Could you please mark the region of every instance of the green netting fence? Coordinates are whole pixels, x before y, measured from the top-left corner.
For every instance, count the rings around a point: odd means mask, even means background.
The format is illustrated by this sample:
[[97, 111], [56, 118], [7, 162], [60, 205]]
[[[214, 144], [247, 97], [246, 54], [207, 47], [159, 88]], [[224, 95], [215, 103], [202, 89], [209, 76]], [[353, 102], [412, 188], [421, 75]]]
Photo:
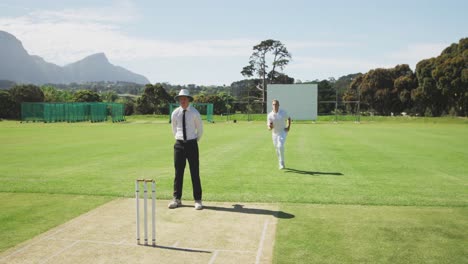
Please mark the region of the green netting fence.
[[58, 122], [82, 122], [86, 121], [97, 122], [103, 122], [108, 120], [108, 116], [111, 116], [111, 120], [114, 122], [118, 122], [125, 121], [124, 112], [124, 105], [119, 103], [102, 103], [98, 102], [88, 103], [34, 103], [26, 102], [21, 104], [21, 113], [22, 121], [27, 122], [43, 122], [47, 123]]
[[125, 121], [125, 117], [124, 119], [125, 113], [125, 109], [124, 104], [116, 103], [108, 104], [109, 107], [110, 105], [110, 112], [112, 119], [113, 122], [120, 122]]
[[[201, 115], [203, 120], [205, 120], [205, 119], [209, 122], [213, 123], [214, 122], [213, 117], [213, 104], [211, 103], [191, 103], [190, 105], [197, 109]], [[170, 105], [169, 103], [169, 123], [171, 123], [171, 116], [173, 111], [178, 107], [179, 107], [179, 104], [175, 103], [171, 103]]]

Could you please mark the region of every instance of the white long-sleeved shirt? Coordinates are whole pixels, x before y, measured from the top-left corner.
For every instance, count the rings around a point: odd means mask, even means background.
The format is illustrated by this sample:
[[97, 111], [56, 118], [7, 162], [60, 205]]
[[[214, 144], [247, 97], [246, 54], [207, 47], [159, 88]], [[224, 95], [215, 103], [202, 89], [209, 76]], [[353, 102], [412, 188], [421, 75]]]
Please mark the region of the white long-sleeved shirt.
[[[203, 134], [203, 124], [199, 113], [193, 106], [189, 106], [185, 114], [186, 122], [186, 128], [187, 140], [191, 140], [195, 139], [200, 140]], [[171, 117], [172, 127], [173, 134], [176, 140], [184, 140], [183, 135], [183, 108], [178, 106], [173, 112]]]

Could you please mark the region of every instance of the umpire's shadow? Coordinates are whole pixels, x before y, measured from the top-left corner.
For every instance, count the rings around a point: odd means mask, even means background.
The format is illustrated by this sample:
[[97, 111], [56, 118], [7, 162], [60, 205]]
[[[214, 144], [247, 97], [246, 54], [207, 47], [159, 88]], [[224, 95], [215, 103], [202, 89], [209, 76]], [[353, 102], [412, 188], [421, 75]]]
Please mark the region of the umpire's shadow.
[[315, 175], [319, 176], [320, 175], [337, 176], [344, 176], [344, 174], [339, 172], [325, 172], [311, 171], [299, 170], [291, 168], [286, 168], [283, 170], [287, 173], [293, 173], [307, 175]]
[[296, 217], [292, 214], [281, 211], [276, 211], [264, 209], [251, 208], [247, 208], [240, 204], [234, 204], [232, 208], [230, 207], [208, 206], [203, 206], [204, 211], [205, 210], [211, 210], [228, 212], [237, 213], [252, 214], [265, 215], [269, 215], [282, 219], [290, 219]]

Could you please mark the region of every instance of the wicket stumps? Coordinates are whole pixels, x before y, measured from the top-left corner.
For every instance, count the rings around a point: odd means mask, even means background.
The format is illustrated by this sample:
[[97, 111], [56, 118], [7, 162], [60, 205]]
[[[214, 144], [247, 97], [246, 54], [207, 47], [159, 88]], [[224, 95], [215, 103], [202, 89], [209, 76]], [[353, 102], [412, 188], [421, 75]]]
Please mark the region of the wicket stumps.
[[156, 184], [154, 180], [150, 179], [137, 179], [135, 182], [136, 209], [136, 230], [137, 244], [140, 244], [140, 213], [139, 202], [140, 198], [139, 196], [140, 184], [143, 183], [144, 191], [143, 200], [144, 198], [144, 203], [143, 207], [144, 211], [144, 245], [148, 245], [148, 225], [147, 220], [148, 216], [147, 211], [147, 204], [148, 192], [147, 183], [151, 181], [152, 195], [151, 194], [152, 202], [152, 213], [151, 211], [152, 217], [151, 216], [152, 224], [152, 245], [155, 246], [156, 244], [156, 229], [155, 225], [156, 197], [156, 192], [155, 188]]

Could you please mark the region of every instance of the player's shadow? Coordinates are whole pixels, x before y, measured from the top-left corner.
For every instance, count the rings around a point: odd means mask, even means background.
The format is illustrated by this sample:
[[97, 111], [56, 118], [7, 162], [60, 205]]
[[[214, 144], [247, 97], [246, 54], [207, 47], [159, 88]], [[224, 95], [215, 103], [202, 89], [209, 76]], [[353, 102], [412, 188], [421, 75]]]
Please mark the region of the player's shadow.
[[337, 176], [344, 176], [344, 174], [339, 172], [325, 172], [311, 171], [299, 170], [291, 168], [286, 168], [283, 170], [287, 173], [293, 173], [307, 175], [320, 175]]
[[240, 204], [234, 204], [232, 208], [230, 207], [208, 206], [203, 206], [203, 209], [210, 210], [229, 212], [236, 213], [252, 214], [265, 215], [271, 215], [277, 218], [286, 219], [290, 219], [296, 217], [292, 214], [281, 211], [276, 211], [264, 209], [251, 208], [247, 208]]

